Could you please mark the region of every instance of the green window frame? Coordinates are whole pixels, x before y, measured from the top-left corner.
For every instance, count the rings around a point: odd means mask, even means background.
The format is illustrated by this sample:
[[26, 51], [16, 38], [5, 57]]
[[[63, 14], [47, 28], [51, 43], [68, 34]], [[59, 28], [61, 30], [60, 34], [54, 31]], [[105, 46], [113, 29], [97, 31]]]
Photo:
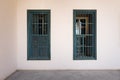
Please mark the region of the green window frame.
[[97, 29], [96, 22], [96, 12], [98, 11], [94, 10], [73, 10], [73, 60], [95, 60], [97, 59], [96, 46], [96, 27]]
[[27, 10], [27, 59], [30, 60], [50, 60], [50, 10]]

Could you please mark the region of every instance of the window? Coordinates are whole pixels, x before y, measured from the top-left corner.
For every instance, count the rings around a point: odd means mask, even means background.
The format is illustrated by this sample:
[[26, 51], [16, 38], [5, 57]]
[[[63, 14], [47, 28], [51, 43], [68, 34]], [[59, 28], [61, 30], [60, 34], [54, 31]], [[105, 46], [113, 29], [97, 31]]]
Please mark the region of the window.
[[27, 13], [27, 33], [28, 31], [27, 35], [28, 39], [27, 37], [28, 43], [28, 60], [50, 60], [50, 10], [28, 10]]
[[74, 48], [74, 50], [73, 53], [74, 51], [73, 58], [75, 60], [92, 60], [96, 59], [96, 10], [73, 10], [73, 24], [74, 24], [73, 28], [74, 32], [73, 30], [74, 34], [73, 32], [74, 40], [73, 39], [74, 43], [73, 41]]

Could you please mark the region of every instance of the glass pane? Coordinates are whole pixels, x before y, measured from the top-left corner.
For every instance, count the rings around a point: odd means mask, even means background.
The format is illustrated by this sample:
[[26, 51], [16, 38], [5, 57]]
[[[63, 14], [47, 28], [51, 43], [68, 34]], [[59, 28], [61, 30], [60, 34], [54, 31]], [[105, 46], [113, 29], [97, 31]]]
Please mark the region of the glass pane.
[[80, 15], [76, 15], [76, 25], [75, 23], [76, 29], [76, 35], [87, 34], [92, 34], [93, 32], [92, 26], [94, 25], [93, 21], [94, 23], [92, 16], [93, 18], [92, 14], [78, 14]]
[[76, 35], [81, 35], [81, 24], [79, 20], [80, 19], [76, 19]]
[[48, 16], [45, 14], [33, 14], [33, 17], [32, 26], [33, 24], [32, 29], [32, 33], [35, 34], [43, 35], [47, 35], [48, 31], [47, 32], [48, 20]]
[[85, 27], [86, 25], [86, 19], [80, 19], [81, 25], [81, 26]]
[[87, 46], [92, 46], [92, 36], [86, 36], [84, 40], [84, 45]]
[[84, 50], [84, 56], [89, 57], [93, 56], [92, 55], [92, 47], [85, 47]]

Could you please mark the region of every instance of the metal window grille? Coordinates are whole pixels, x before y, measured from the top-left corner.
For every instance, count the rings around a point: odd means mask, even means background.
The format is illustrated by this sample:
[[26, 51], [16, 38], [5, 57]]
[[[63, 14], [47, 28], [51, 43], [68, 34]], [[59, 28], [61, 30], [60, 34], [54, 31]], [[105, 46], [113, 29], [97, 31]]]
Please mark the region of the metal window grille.
[[81, 60], [79, 59], [84, 60], [89, 60], [96, 59], [96, 10], [75, 10], [73, 11], [74, 17], [73, 16], [74, 20], [74, 60]]
[[28, 10], [28, 60], [49, 60], [50, 58], [50, 10]]

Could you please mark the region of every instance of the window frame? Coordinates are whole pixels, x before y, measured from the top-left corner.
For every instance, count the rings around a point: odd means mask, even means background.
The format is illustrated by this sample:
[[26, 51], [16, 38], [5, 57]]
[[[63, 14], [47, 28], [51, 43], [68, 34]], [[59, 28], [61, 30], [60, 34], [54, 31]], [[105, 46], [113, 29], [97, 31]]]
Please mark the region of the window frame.
[[[27, 13], [27, 60], [51, 60], [51, 45], [50, 47], [51, 37], [50, 39], [51, 35], [50, 33], [52, 32], [50, 32], [51, 30], [51, 26], [50, 22], [51, 24], [50, 18], [51, 20], [51, 10], [29, 10], [28, 8]], [[32, 42], [31, 41], [32, 37], [31, 39], [32, 31], [31, 33], [32, 29], [32, 24], [31, 26], [32, 20], [32, 14], [34, 14], [35, 13], [44, 14], [44, 13], [48, 15], [48, 35], [49, 43], [48, 41], [49, 50], [48, 51], [50, 52], [46, 53], [49, 55], [45, 58], [46, 57], [42, 58], [44, 57], [37, 58], [33, 58], [32, 56], [31, 49], [32, 44], [31, 46]]]
[[[97, 32], [97, 10], [90, 10], [78, 9], [74, 9], [73, 12], [73, 60], [97, 60], [97, 38], [96, 40]], [[76, 58], [76, 28], [75, 30], [76, 25], [75, 27], [76, 21], [76, 15], [79, 14], [88, 14], [86, 13], [94, 15], [94, 24], [95, 22], [94, 27], [94, 42], [95, 40], [94, 44], [95, 42], [94, 47], [94, 55], [91, 57], [85, 57], [81, 58], [83, 57]]]

